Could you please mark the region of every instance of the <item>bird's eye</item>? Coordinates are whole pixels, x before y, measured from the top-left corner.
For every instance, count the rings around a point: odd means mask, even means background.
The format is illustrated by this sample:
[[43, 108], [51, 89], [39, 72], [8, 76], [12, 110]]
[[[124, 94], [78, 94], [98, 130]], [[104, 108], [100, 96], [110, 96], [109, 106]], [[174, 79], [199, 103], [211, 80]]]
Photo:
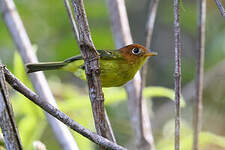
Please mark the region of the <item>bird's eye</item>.
[[139, 48], [133, 48], [132, 51], [133, 54], [138, 55], [142, 52], [141, 51]]

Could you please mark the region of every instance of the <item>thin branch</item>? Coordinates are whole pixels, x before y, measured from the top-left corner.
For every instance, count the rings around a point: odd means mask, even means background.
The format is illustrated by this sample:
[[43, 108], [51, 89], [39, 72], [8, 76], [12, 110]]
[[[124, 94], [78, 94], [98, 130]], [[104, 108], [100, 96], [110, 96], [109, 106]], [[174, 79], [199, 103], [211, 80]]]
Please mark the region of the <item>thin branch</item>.
[[[146, 36], [145, 47], [148, 49], [150, 49], [151, 41], [154, 27], [156, 14], [157, 12], [159, 1], [160, 0], [152, 0], [149, 5], [149, 12], [147, 21], [146, 26], [146, 31], [145, 29]], [[142, 105], [147, 105], [142, 103], [144, 103], [143, 98], [143, 90], [145, 86], [147, 73], [148, 68], [148, 64], [146, 63], [145, 63], [141, 70], [141, 86], [139, 99], [140, 103], [141, 111], [143, 111], [143, 107], [147, 107]], [[151, 137], [150, 143], [151, 141], [152, 150], [155, 149], [154, 142], [154, 138], [153, 138], [151, 126], [149, 128], [149, 129]], [[148, 124], [151, 125], [150, 123]], [[147, 109], [146, 110], [147, 112]]]
[[215, 0], [216, 3], [219, 10], [221, 14], [224, 18], [225, 20], [225, 10], [220, 1], [221, 0]]
[[74, 34], [76, 40], [79, 46], [80, 37], [79, 39], [79, 33], [76, 23], [74, 19], [70, 5], [69, 0], [64, 0], [64, 2], [67, 12], [69, 19], [72, 25], [72, 27]]
[[134, 43], [133, 42], [130, 30], [129, 23], [126, 11], [126, 8], [124, 0], [107, 0], [108, 7], [110, 14], [111, 24], [112, 30], [114, 37], [115, 43], [117, 48], [120, 48], [126, 45], [130, 44]]
[[[216, 83], [215, 82], [214, 80], [217, 75], [217, 77], [221, 77], [225, 74], [225, 70], [224, 68], [225, 64], [225, 60], [224, 60], [220, 61], [220, 62], [216, 64], [206, 72], [204, 73], [203, 90], [208, 89], [210, 86], [211, 88], [212, 83]], [[182, 95], [186, 101], [188, 101], [192, 100], [195, 96], [194, 90], [193, 90], [196, 84], [194, 83], [197, 82], [193, 80], [190, 82], [182, 88], [183, 90]], [[223, 78], [220, 78], [220, 80], [223, 80]]]
[[[138, 96], [140, 92], [140, 73], [138, 72], [132, 81], [131, 81], [125, 86], [128, 97], [128, 103], [130, 111], [130, 116], [134, 131], [135, 135], [136, 144], [139, 150], [140, 149], [147, 149], [149, 150], [150, 148], [154, 149], [154, 148], [153, 144], [152, 146], [153, 140], [150, 128], [151, 127], [149, 118], [148, 113], [146, 113], [147, 109], [147, 105], [143, 105], [142, 104], [143, 108], [140, 107], [140, 101], [138, 100]], [[112, 31], [114, 35], [115, 43], [117, 48], [124, 47], [122, 46], [127, 45], [133, 43], [132, 38], [130, 31], [128, 19], [124, 0], [107, 0], [108, 8], [109, 9], [112, 26]]]
[[155, 19], [157, 12], [159, 1], [160, 0], [151, 0], [151, 2], [149, 6], [149, 12], [147, 21], [146, 26], [146, 39], [145, 44], [146, 42], [146, 48], [149, 49], [151, 44], [153, 31], [155, 22]]
[[113, 131], [110, 121], [108, 117], [108, 115], [106, 109], [104, 110], [106, 122], [107, 128], [107, 133], [106, 133], [108, 138], [109, 136], [110, 138], [110, 140], [115, 143], [116, 143], [116, 141]]
[[3, 67], [0, 61], [0, 124], [4, 137], [5, 145], [7, 149], [8, 150], [23, 150], [23, 149], [20, 138], [17, 128], [16, 123], [14, 116], [13, 111], [8, 95], [5, 78], [3, 70]]
[[68, 116], [64, 113], [62, 112], [54, 106], [49, 103], [41, 98], [41, 97], [32, 91], [28, 88], [20, 81], [5, 67], [4, 69], [4, 73], [6, 78], [6, 80], [14, 89], [22, 94], [34, 103], [38, 105], [40, 107], [45, 111], [56, 118], [75, 131], [79, 133], [90, 140], [99, 145], [107, 149], [114, 150], [124, 150], [126, 149], [110, 141], [105, 138], [94, 133], [85, 128], [73, 120]]
[[193, 144], [193, 150], [198, 150], [199, 142], [199, 134], [201, 130], [202, 122], [202, 99], [203, 89], [204, 69], [204, 65], [205, 45], [205, 37], [206, 17], [206, 0], [198, 0], [198, 40], [197, 45], [198, 43], [197, 50], [197, 58], [196, 56], [197, 62], [196, 60], [197, 64], [196, 85], [196, 95], [195, 99], [196, 99], [193, 104], [194, 113], [193, 114], [193, 125], [194, 129]]
[[175, 83], [174, 81], [175, 87], [175, 99], [176, 103], [175, 116], [175, 150], [179, 150], [180, 148], [180, 106], [181, 88], [181, 47], [180, 34], [180, 30], [179, 15], [180, 0], [174, 0], [174, 34], [175, 50], [174, 48], [175, 56], [175, 64], [174, 77]]
[[[0, 0], [0, 5], [3, 18], [6, 24], [15, 44], [17, 48], [17, 49], [22, 57], [24, 63], [27, 64], [25, 63], [37, 62], [37, 58], [34, 53], [32, 45], [28, 36], [25, 29], [21, 19], [17, 11], [13, 0]], [[77, 150], [79, 149], [73, 137], [67, 127], [47, 113], [46, 115], [49, 123], [62, 149], [67, 150]], [[45, 78], [44, 74], [42, 72], [38, 72], [40, 73], [29, 74], [29, 76], [35, 89], [43, 100], [47, 100], [50, 103], [56, 107], [57, 107], [57, 105]]]
[[100, 80], [100, 76], [99, 57], [92, 40], [86, 14], [84, 7], [83, 0], [72, 0], [72, 5], [73, 7], [76, 20], [79, 31], [79, 35], [80, 39], [79, 44], [81, 53], [85, 63], [85, 71], [87, 79], [89, 90], [89, 96], [91, 101], [93, 114], [95, 123], [95, 127], [98, 134], [109, 139], [110, 140], [114, 142], [116, 142], [113, 134], [112, 135], [109, 128], [111, 125], [106, 124], [109, 123], [106, 119], [104, 107], [104, 95], [102, 91], [102, 88]]
[[[146, 33], [145, 45], [146, 49], [150, 49], [151, 42], [152, 38], [153, 30], [155, 22], [155, 19], [158, 7], [159, 1], [160, 0], [152, 0], [149, 6], [149, 12], [147, 21], [146, 26], [145, 35]], [[142, 98], [142, 91], [145, 86], [146, 78], [148, 67], [147, 63], [142, 67], [141, 74], [141, 88], [140, 101]]]

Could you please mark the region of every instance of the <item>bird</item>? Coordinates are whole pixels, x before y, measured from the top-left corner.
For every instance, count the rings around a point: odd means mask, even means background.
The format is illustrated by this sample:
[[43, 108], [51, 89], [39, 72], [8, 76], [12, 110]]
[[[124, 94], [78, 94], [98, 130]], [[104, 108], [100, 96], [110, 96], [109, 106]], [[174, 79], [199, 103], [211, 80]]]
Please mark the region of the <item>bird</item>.
[[[133, 79], [138, 70], [140, 69], [150, 56], [156, 56], [157, 54], [158, 53], [154, 52], [148, 50], [143, 46], [139, 44], [130, 44], [119, 49], [113, 50], [97, 50], [97, 51], [99, 55], [100, 73], [100, 78], [102, 86], [103, 87], [116, 87], [121, 86], [125, 84], [129, 81]], [[27, 73], [37, 72], [38, 71], [51, 70], [60, 69], [65, 71], [69, 71], [74, 73], [74, 75], [83, 80], [86, 80], [85, 71], [84, 61], [81, 55], [77, 55], [60, 62], [33, 63], [29, 63], [27, 65], [26, 63]]]

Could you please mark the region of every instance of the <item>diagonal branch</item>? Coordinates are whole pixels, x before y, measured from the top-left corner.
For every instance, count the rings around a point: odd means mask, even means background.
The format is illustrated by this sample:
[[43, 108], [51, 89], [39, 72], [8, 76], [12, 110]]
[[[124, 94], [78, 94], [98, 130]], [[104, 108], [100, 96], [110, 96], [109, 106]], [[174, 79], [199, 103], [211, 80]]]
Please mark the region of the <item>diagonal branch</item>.
[[[37, 58], [34, 53], [32, 45], [24, 27], [24, 26], [17, 11], [13, 0], [0, 0], [0, 5], [3, 18], [8, 29], [19, 52], [22, 57], [24, 63], [37, 62]], [[65, 150], [78, 150], [77, 144], [76, 143], [73, 137], [65, 125], [60, 122], [47, 113], [46, 115], [49, 123], [61, 147]], [[48, 85], [48, 84], [44, 75], [42, 72], [38, 72], [40, 73], [29, 74], [29, 76], [35, 89], [38, 93], [42, 99], [47, 101], [56, 107], [57, 107], [57, 105]]]
[[[158, 7], [159, 1], [160, 0], [152, 0], [149, 6], [149, 12], [147, 21], [146, 25], [145, 34], [146, 34], [145, 45], [146, 49], [150, 49], [151, 42], [152, 38], [153, 30], [155, 22], [155, 19]], [[142, 99], [142, 91], [145, 86], [146, 78], [148, 68], [146, 67], [148, 67], [147, 63], [142, 67], [141, 74], [141, 90], [140, 99]]]
[[5, 145], [7, 149], [8, 150], [23, 150], [22, 144], [21, 143], [19, 134], [17, 129], [16, 122], [14, 118], [13, 110], [8, 96], [8, 92], [7, 90], [5, 78], [3, 70], [3, 67], [0, 61], [0, 126], [2, 130], [2, 132], [4, 136]]
[[221, 14], [224, 18], [225, 20], [225, 10], [220, 1], [221, 0], [215, 0], [217, 6]]
[[64, 0], [64, 2], [67, 12], [69, 19], [72, 25], [72, 27], [74, 34], [76, 40], [79, 46], [80, 37], [79, 39], [79, 33], [76, 23], [74, 19], [70, 5], [69, 0]]
[[78, 28], [80, 40], [79, 43], [81, 53], [85, 63], [85, 71], [87, 79], [89, 90], [89, 96], [91, 101], [93, 114], [97, 133], [102, 136], [105, 137], [114, 142], [116, 142], [114, 136], [111, 131], [110, 126], [107, 121], [104, 108], [104, 97], [100, 80], [100, 76], [99, 57], [92, 40], [86, 14], [84, 7], [83, 0], [72, 0], [72, 4]]
[[193, 103], [193, 111], [194, 109], [193, 116], [193, 126], [194, 130], [193, 143], [193, 150], [198, 150], [199, 142], [199, 134], [201, 130], [202, 114], [202, 101], [203, 87], [204, 69], [204, 65], [205, 45], [205, 37], [206, 17], [206, 0], [198, 0], [198, 30], [197, 55], [196, 60], [197, 58], [197, 64], [196, 83], [196, 95], [195, 99], [196, 99]]
[[40, 96], [33, 92], [28, 88], [21, 82], [5, 67], [4, 69], [4, 73], [6, 78], [6, 80], [14, 89], [22, 94], [34, 103], [36, 104], [40, 107], [45, 111], [59, 120], [68, 126], [75, 131], [79, 133], [90, 140], [99, 145], [107, 149], [114, 150], [124, 150], [126, 149], [122, 147], [90, 131], [79, 124], [73, 120], [64, 113], [54, 106], [41, 98]]
[[126, 11], [126, 8], [124, 0], [107, 0], [108, 7], [110, 15], [110, 17], [112, 25], [111, 26], [114, 37], [115, 43], [117, 48], [120, 48], [126, 45], [130, 44], [134, 43], [133, 42], [129, 26], [129, 23]]
[[154, 27], [155, 21], [156, 16], [159, 2], [159, 0], [152, 0], [149, 6], [149, 12], [147, 21], [146, 26], [145, 33], [146, 31], [146, 39], [145, 44], [146, 42], [146, 48], [149, 49], [151, 44], [153, 31]]
[[174, 0], [174, 42], [175, 46], [174, 50], [175, 56], [174, 76], [175, 92], [175, 104], [176, 102], [175, 109], [175, 150], [179, 150], [180, 148], [180, 106], [181, 88], [181, 49], [180, 32], [180, 21], [179, 23], [180, 11], [180, 0]]

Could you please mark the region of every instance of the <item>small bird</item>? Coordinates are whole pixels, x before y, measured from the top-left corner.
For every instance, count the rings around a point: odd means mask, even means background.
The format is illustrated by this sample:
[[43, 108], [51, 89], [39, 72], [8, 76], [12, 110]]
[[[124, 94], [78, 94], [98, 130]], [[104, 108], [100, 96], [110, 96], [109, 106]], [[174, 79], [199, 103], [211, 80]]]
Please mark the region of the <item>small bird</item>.
[[[100, 58], [99, 60], [101, 72], [100, 75], [100, 79], [103, 87], [116, 87], [124, 85], [126, 83], [132, 79], [136, 73], [142, 66], [145, 63], [149, 56], [156, 56], [157, 54], [158, 53], [148, 51], [144, 46], [137, 44], [131, 44], [116, 50], [96, 50], [99, 54]], [[79, 55], [67, 59], [61, 62], [55, 62], [39, 63], [33, 64], [31, 63], [26, 65], [27, 69], [27, 72], [30, 73], [38, 71], [49, 70], [61, 69], [67, 71], [73, 72], [76, 76], [86, 81], [84, 61], [81, 55]]]

